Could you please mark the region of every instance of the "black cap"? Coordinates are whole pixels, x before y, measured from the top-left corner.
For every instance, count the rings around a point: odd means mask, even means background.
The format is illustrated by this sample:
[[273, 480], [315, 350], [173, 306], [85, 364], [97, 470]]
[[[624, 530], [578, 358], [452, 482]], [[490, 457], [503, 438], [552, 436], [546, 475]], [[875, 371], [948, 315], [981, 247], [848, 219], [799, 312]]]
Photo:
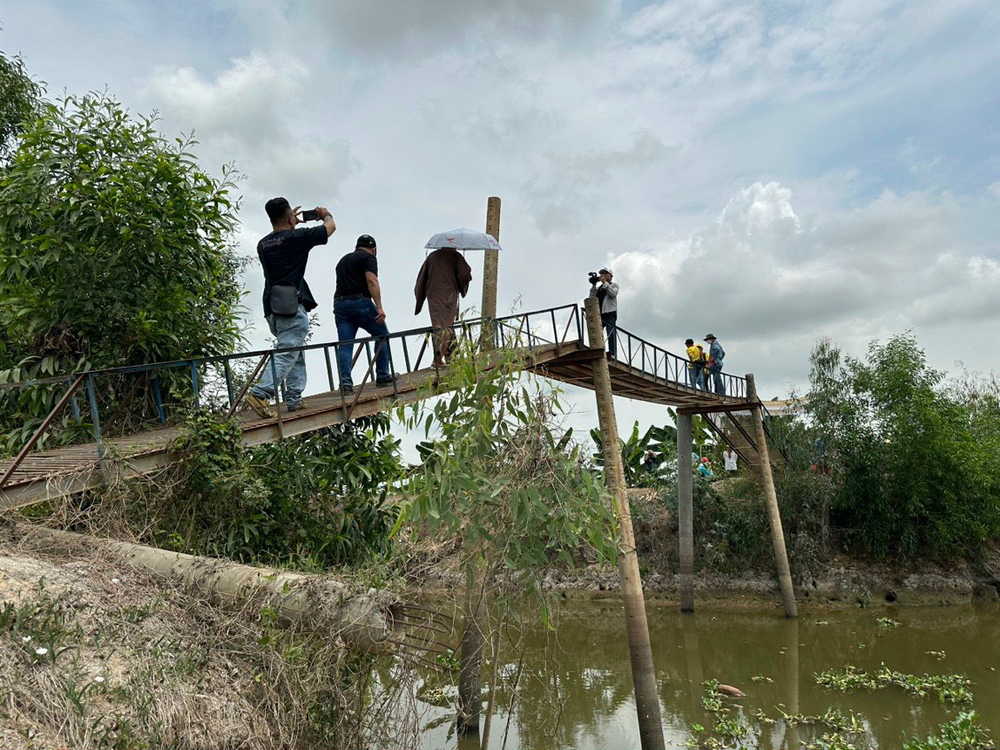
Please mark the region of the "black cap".
[[694, 343], [693, 339], [687, 338], [684, 345], [689, 347], [694, 345]]
[[374, 238], [371, 235], [363, 234], [357, 238], [356, 249], [363, 249], [361, 248], [371, 249], [376, 248], [376, 243]]
[[289, 203], [285, 197], [276, 197], [267, 201], [265, 205], [265, 210], [271, 222], [274, 223], [283, 220], [291, 208]]

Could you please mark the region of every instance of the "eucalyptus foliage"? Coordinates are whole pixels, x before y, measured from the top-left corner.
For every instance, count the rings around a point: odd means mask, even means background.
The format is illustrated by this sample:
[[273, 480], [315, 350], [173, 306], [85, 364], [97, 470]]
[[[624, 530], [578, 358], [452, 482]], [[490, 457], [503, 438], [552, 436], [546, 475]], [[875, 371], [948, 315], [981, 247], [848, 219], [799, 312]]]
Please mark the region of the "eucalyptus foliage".
[[[41, 105], [40, 112], [20, 133], [18, 147], [8, 167], [0, 175], [0, 383], [115, 366], [230, 353], [240, 340], [240, 262], [233, 246], [237, 201], [233, 194], [235, 173], [227, 167], [218, 180], [200, 168], [190, 150], [194, 143], [189, 137], [169, 141], [157, 132], [153, 118], [131, 116], [108, 94], [73, 97]], [[0, 419], [8, 430], [43, 418], [59, 394], [56, 388], [26, 393], [5, 391], [0, 401]], [[117, 384], [122, 392], [103, 395], [124, 414], [150, 399], [147, 389], [133, 381]]]
[[27, 124], [38, 112], [42, 87], [30, 77], [21, 58], [17, 56], [9, 57], [0, 51], [0, 164], [6, 161], [16, 146], [16, 140]]
[[978, 403], [943, 387], [944, 374], [929, 367], [924, 353], [912, 335], [904, 333], [883, 344], [871, 343], [867, 360], [842, 357], [837, 348], [825, 341], [814, 353], [808, 409], [813, 419], [815, 436], [824, 442], [822, 450], [832, 463], [836, 493], [830, 509], [832, 523], [847, 548], [868, 552], [879, 557], [932, 557], [942, 560], [981, 554], [1000, 531], [1000, 466], [995, 459], [1000, 443], [994, 418], [999, 407], [995, 392], [980, 393]]
[[316, 569], [361, 563], [388, 552], [396, 511], [386, 496], [402, 474], [397, 442], [389, 433], [389, 419], [384, 413], [254, 448], [244, 447], [239, 424], [206, 411], [190, 413], [173, 448], [181, 460], [154, 488], [140, 481], [131, 485], [136, 494], [128, 519], [131, 531], [157, 546], [254, 563]]
[[477, 562], [490, 575], [507, 574], [531, 590], [537, 587], [546, 569], [556, 563], [576, 568], [585, 549], [602, 562], [615, 559], [618, 538], [611, 504], [601, 483], [585, 467], [580, 446], [573, 443], [571, 432], [556, 429], [553, 417], [562, 411], [558, 392], [546, 389], [517, 370], [510, 351], [498, 351], [484, 357], [468, 345], [454, 355], [447, 376], [450, 395], [402, 409], [399, 415], [409, 429], [423, 429], [427, 440], [421, 447], [423, 461], [405, 485], [407, 498], [399, 523], [411, 523], [414, 529], [461, 540], [467, 559]]

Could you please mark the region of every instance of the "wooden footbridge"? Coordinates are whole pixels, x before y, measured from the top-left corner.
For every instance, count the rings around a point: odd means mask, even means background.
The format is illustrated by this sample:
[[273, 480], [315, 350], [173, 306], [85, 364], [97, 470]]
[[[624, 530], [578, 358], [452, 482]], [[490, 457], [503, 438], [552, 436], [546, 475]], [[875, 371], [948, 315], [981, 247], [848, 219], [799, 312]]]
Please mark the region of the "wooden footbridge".
[[[419, 328], [389, 335], [387, 339], [364, 338], [349, 342], [327, 342], [289, 349], [325, 361], [329, 390], [307, 397], [305, 409], [290, 414], [279, 404], [275, 418], [262, 419], [242, 406], [247, 384], [273, 363], [273, 350], [109, 369], [64, 377], [2, 385], [6, 389], [65, 388], [55, 407], [15, 459], [0, 461], [0, 512], [92, 488], [113, 479], [145, 474], [164, 468], [178, 459], [171, 446], [181, 433], [170, 419], [193, 402], [217, 407], [240, 421], [245, 445], [256, 445], [310, 432], [438, 394], [447, 386], [443, 371], [430, 366], [433, 328]], [[676, 407], [681, 413], [713, 415], [707, 424], [751, 465], [759, 462], [756, 439], [746, 422], [756, 401], [749, 394], [746, 378], [724, 374], [726, 396], [691, 387], [686, 360], [621, 329], [617, 330], [618, 357], [607, 357], [614, 395]], [[606, 353], [585, 343], [582, 309], [576, 304], [496, 318], [465, 321], [455, 325], [456, 338], [478, 340], [492, 335], [494, 349], [512, 353], [518, 367], [538, 375], [585, 388], [593, 388], [592, 361]], [[107, 424], [102, 428], [99, 394], [112, 380], [120, 392], [128, 380], [142, 378], [155, 405], [153, 423], [135, 434], [109, 436]], [[343, 394], [335, 387], [334, 364], [337, 345], [353, 346], [355, 367], [365, 367], [365, 375], [352, 394]], [[37, 450], [62, 412], [71, 413], [82, 433], [92, 436], [89, 442]], [[394, 370], [401, 374], [393, 385], [378, 387], [373, 381], [373, 363], [379, 346], [388, 346]], [[185, 403], [164, 403], [160, 383], [170, 378], [184, 382]], [[237, 389], [239, 362], [256, 364], [248, 379], [245, 366], [242, 388]]]

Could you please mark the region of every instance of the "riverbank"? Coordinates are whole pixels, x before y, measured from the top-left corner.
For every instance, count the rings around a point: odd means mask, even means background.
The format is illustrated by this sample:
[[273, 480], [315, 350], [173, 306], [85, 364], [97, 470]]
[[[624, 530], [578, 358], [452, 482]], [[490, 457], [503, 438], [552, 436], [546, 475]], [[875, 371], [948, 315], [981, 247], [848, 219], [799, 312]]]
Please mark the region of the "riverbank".
[[[896, 566], [840, 555], [824, 560], [811, 560], [807, 571], [792, 566], [797, 602], [806, 608], [874, 608], [879, 607], [958, 606], [1000, 601], [1000, 576], [989, 571], [1000, 571], [1000, 556], [979, 566], [961, 563], [946, 567], [920, 562]], [[676, 517], [653, 490], [629, 490], [643, 586], [647, 599], [679, 603], [678, 548]], [[779, 592], [772, 559], [738, 559], [735, 571], [713, 570], [710, 543], [696, 537], [696, 574], [694, 579], [696, 603], [714, 608], [757, 609], [780, 608]], [[409, 588], [425, 593], [455, 595], [465, 576], [456, 564], [460, 556], [456, 545], [427, 543], [409, 547], [401, 554], [409, 559]], [[618, 597], [619, 576], [616, 568], [587, 565], [576, 571], [555, 567], [543, 577], [542, 588], [568, 599], [600, 599]]]
[[[806, 581], [796, 581], [796, 598], [801, 608], [830, 609], [897, 607], [959, 606], [1000, 602], [1000, 583], [967, 570], [949, 571], [934, 569], [917, 572], [907, 572], [861, 566], [856, 562], [844, 561]], [[781, 609], [777, 579], [766, 573], [755, 573], [736, 576], [713, 573], [703, 573], [695, 576], [696, 605], [714, 608], [752, 610]], [[566, 599], [618, 599], [618, 570], [603, 568], [588, 568], [578, 573], [554, 571], [544, 578], [544, 589]], [[645, 572], [643, 576], [643, 587], [648, 601], [679, 603], [679, 576], [673, 573]], [[422, 593], [456, 595], [465, 578], [457, 571], [443, 571], [412, 585]]]

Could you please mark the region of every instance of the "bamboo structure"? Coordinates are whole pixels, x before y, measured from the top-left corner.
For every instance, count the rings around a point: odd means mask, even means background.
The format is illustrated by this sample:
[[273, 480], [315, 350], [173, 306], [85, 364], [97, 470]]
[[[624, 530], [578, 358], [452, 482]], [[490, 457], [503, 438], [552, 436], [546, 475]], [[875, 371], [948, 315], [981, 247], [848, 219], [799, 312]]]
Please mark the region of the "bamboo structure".
[[663, 750], [665, 746], [657, 686], [630, 509], [626, 492], [608, 363], [604, 353], [604, 338], [598, 301], [594, 296], [586, 300], [586, 320], [592, 357], [592, 374], [596, 397], [605, 466], [605, 482], [614, 499], [620, 526], [621, 546], [619, 557], [619, 575], [625, 610], [626, 625], [641, 746], [643, 750]]

